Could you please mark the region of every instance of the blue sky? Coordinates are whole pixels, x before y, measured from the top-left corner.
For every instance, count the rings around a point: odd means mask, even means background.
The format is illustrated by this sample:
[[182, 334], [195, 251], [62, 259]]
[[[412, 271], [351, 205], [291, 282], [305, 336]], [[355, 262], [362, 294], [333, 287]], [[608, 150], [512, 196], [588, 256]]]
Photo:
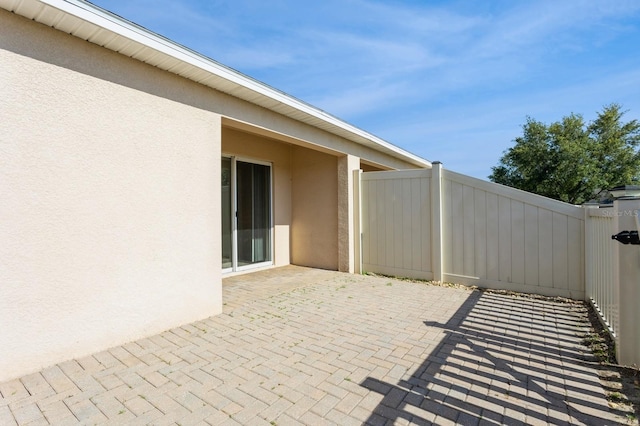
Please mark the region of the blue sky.
[[606, 104], [619, 103], [628, 111], [624, 120], [640, 119], [640, 2], [635, 0], [471, 1], [420, 1], [324, 0], [316, 2], [293, 0], [93, 0], [95, 4], [319, 108], [426, 159], [442, 161], [445, 168], [485, 179], [521, 131], [527, 116], [549, 123], [573, 112], [591, 121]]

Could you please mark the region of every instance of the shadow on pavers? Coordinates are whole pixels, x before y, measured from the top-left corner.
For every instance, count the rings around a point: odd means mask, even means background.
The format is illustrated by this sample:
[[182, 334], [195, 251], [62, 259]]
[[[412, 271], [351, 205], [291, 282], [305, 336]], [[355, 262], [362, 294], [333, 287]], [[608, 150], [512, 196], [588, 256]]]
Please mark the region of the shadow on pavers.
[[368, 376], [360, 385], [384, 396], [365, 424], [377, 424], [402, 419], [418, 424], [429, 424], [443, 419], [460, 424], [478, 424], [484, 421], [501, 424], [577, 424], [600, 425], [625, 423], [625, 413], [608, 407], [598, 377], [585, 366], [585, 359], [589, 357], [581, 343], [581, 319], [579, 311], [585, 309], [584, 305], [486, 292], [475, 290], [446, 324], [424, 320], [425, 326], [444, 329], [446, 337], [424, 360], [408, 379], [391, 384]]

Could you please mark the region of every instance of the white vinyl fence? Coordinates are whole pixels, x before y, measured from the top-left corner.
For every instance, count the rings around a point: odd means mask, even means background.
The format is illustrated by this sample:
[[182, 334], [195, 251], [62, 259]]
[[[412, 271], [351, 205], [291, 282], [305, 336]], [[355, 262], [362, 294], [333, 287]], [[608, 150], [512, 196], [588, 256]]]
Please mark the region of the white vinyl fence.
[[617, 199], [611, 208], [578, 207], [514, 189], [444, 170], [440, 164], [434, 162], [433, 169], [359, 173], [359, 190], [361, 249], [361, 271], [473, 285], [482, 287], [586, 300], [593, 305], [615, 340], [618, 362], [629, 365], [640, 365], [640, 335], [637, 331], [640, 315], [640, 248], [636, 245], [624, 245], [610, 238], [619, 231], [640, 229], [640, 199]]
[[443, 175], [442, 203], [443, 207], [443, 242], [444, 280], [485, 287], [584, 299], [584, 212], [582, 208], [553, 200], [533, 194], [451, 172], [445, 171]]
[[362, 267], [364, 271], [414, 278], [433, 279], [432, 253], [431, 196], [431, 170], [426, 169], [418, 170], [363, 173], [361, 181], [362, 231]]
[[444, 170], [437, 162], [433, 169], [363, 173], [361, 178], [362, 208], [362, 271], [451, 282], [580, 299], [585, 298], [584, 269], [584, 209], [515, 189]]

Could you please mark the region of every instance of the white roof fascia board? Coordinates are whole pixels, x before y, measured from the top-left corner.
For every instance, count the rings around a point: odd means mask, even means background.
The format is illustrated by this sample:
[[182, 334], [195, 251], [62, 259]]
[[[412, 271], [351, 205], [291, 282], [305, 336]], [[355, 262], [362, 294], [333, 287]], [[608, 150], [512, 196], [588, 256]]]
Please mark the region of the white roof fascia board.
[[[431, 167], [430, 162], [352, 125], [347, 123], [328, 113], [236, 71], [207, 57], [100, 8], [90, 3], [80, 0], [0, 0], [0, 6], [8, 10], [18, 9], [22, 6], [28, 6], [31, 11], [37, 4], [50, 6], [66, 14], [80, 19], [84, 22], [97, 26], [160, 53], [176, 59], [236, 85], [242, 90], [249, 90], [264, 99], [262, 103], [275, 101], [277, 105], [284, 105], [296, 110], [283, 115], [293, 116], [301, 113], [309, 118], [313, 117], [323, 122], [324, 126], [319, 126], [307, 120], [295, 119], [305, 122], [356, 142], [386, 153], [420, 167]], [[217, 90], [226, 91], [216, 86], [214, 77], [213, 83], [207, 85]], [[257, 98], [252, 102], [261, 105]], [[37, 21], [36, 16], [27, 16]], [[97, 32], [91, 32], [90, 39]], [[239, 95], [240, 99], [249, 100]], [[333, 132], [330, 128], [336, 128]]]

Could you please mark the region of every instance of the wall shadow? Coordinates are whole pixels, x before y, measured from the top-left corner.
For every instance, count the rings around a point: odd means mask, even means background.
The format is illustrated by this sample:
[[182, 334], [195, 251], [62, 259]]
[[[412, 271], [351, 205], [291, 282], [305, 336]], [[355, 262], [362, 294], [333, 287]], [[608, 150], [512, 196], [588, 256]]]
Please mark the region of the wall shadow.
[[368, 376], [360, 386], [384, 396], [368, 418], [366, 424], [393, 424], [402, 420], [417, 424], [440, 424], [453, 422], [457, 424], [580, 424], [595, 425], [616, 424], [626, 414], [609, 408], [598, 377], [592, 364], [596, 360], [582, 344], [582, 337], [586, 331], [584, 322], [585, 306], [579, 303], [567, 303], [479, 291], [475, 291], [445, 324], [424, 320], [425, 327], [444, 329], [444, 338], [416, 369], [397, 382], [391, 382]]

